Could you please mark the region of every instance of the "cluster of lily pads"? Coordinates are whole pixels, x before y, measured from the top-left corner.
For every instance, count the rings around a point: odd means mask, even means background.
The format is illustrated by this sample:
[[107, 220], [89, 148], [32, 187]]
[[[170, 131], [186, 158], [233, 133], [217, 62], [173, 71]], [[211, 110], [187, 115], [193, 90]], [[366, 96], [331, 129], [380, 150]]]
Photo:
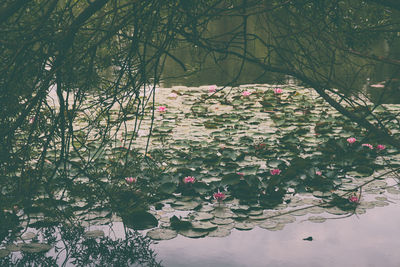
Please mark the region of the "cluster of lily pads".
[[[149, 178], [140, 173], [129, 173], [137, 179], [137, 183], [129, 183], [129, 189], [136, 190], [141, 189], [140, 181], [150, 184], [157, 192], [150, 212], [154, 217], [151, 223], [130, 224], [142, 229], [156, 227], [147, 233], [152, 239], [168, 239], [180, 234], [190, 237], [227, 236], [231, 229], [248, 230], [256, 226], [271, 230], [280, 230], [286, 224], [296, 221], [296, 216], [311, 215], [304, 219], [314, 222], [323, 222], [331, 215], [341, 215], [362, 214], [369, 208], [388, 205], [388, 198], [400, 193], [397, 184], [389, 186], [385, 180], [394, 168], [399, 167], [399, 160], [394, 150], [388, 150], [381, 140], [369, 136], [350, 121], [345, 119], [310, 92], [300, 87], [287, 86], [283, 87], [263, 86], [221, 91], [214, 86], [203, 90], [183, 88], [161, 93], [169, 96], [161, 99], [172, 99], [167, 103], [160, 103], [152, 141], [154, 147], [160, 146], [155, 152], [163, 154], [160, 159], [168, 166], [156, 177]], [[156, 154], [149, 153], [150, 158], [157, 158]], [[370, 199], [375, 194], [379, 194], [376, 199]]]
[[[84, 164], [81, 157], [86, 155], [91, 156], [90, 149], [96, 142], [86, 146], [86, 152], [79, 157], [71, 153], [70, 170], [71, 179], [55, 178], [50, 185], [55, 196], [40, 196], [18, 213], [10, 210], [3, 212], [10, 225], [39, 228], [55, 225], [64, 220], [77, 222], [83, 226], [100, 225], [122, 221], [126, 227], [138, 230], [148, 230], [147, 235], [154, 240], [169, 239], [179, 234], [189, 237], [224, 237], [234, 229], [247, 230], [258, 227], [273, 231], [283, 229], [285, 225], [297, 221], [323, 222], [329, 218], [365, 213], [367, 209], [386, 206], [400, 194], [397, 173], [400, 163], [399, 153], [379, 139], [369, 134], [344, 118], [309, 90], [298, 86], [249, 85], [244, 87], [223, 89], [216, 86], [195, 88], [182, 87], [164, 88], [157, 91], [157, 104], [146, 109], [148, 116], [143, 118], [142, 132], [128, 131], [134, 122], [126, 121], [127, 130], [119, 132], [117, 140], [102, 149], [92, 161]], [[399, 110], [399, 106], [389, 105], [373, 111], [385, 113], [387, 109]], [[151, 124], [150, 150], [144, 154]], [[155, 117], [153, 123], [150, 118], [154, 108]]]

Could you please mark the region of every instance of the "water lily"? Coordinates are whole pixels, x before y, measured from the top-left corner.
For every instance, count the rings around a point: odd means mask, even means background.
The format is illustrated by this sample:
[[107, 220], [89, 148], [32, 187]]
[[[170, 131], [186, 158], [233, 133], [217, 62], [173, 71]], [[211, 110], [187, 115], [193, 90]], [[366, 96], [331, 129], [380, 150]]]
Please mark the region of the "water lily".
[[211, 85], [209, 88], [209, 93], [215, 93], [217, 88], [217, 86], [215, 85]]
[[136, 183], [137, 179], [138, 178], [130, 177], [126, 177], [125, 180], [128, 184], [131, 184]]
[[273, 169], [271, 170], [270, 171], [271, 175], [278, 175], [282, 172], [281, 171], [280, 169]]
[[370, 144], [364, 143], [366, 144], [362, 144], [363, 147], [368, 147], [369, 149], [373, 149], [373, 146]]
[[219, 190], [218, 192], [213, 194], [214, 199], [215, 199], [219, 202], [223, 201], [226, 197], [226, 196], [225, 194], [220, 192]]
[[316, 171], [315, 174], [319, 176], [323, 175], [322, 174], [322, 172], [320, 171]]
[[353, 195], [354, 196], [351, 196], [347, 199], [351, 202], [354, 203], [358, 203], [359, 201], [358, 197]]
[[242, 96], [246, 97], [251, 95], [251, 92], [249, 91], [244, 91], [243, 93], [242, 91]]
[[386, 149], [385, 145], [380, 144], [376, 146], [377, 151], [378, 150], [382, 150]]
[[158, 109], [159, 112], [165, 112], [166, 110], [166, 106], [159, 106]]
[[192, 185], [194, 183], [196, 179], [195, 178], [191, 176], [188, 176], [184, 178], [183, 181], [185, 184], [191, 183]]
[[352, 143], [356, 142], [356, 139], [357, 138], [351, 137], [347, 139], [347, 142], [350, 144], [354, 144]]
[[266, 144], [265, 143], [261, 143], [255, 146], [256, 151], [257, 150], [260, 150], [265, 148], [266, 146]]
[[275, 94], [282, 94], [283, 92], [284, 91], [280, 88], [275, 88], [274, 91]]

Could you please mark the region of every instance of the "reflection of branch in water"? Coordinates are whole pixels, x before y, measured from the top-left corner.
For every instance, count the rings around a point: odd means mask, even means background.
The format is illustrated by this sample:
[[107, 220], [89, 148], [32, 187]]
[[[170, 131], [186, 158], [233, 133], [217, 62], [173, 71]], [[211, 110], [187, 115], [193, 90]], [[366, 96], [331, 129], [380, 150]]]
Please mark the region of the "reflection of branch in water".
[[[108, 236], [101, 236], [103, 235], [93, 236], [85, 235], [84, 228], [67, 225], [61, 225], [59, 226], [46, 228], [43, 230], [41, 243], [45, 244], [49, 244], [56, 248], [46, 255], [46, 251], [31, 253], [21, 252], [21, 256], [10, 254], [9, 256], [0, 259], [0, 266], [55, 266], [59, 265], [64, 266], [72, 264], [76, 266], [161, 266], [160, 262], [157, 262], [155, 253], [150, 247], [152, 241], [148, 238], [135, 231], [127, 231], [124, 238], [112, 238]], [[60, 238], [57, 241], [55, 235]]]

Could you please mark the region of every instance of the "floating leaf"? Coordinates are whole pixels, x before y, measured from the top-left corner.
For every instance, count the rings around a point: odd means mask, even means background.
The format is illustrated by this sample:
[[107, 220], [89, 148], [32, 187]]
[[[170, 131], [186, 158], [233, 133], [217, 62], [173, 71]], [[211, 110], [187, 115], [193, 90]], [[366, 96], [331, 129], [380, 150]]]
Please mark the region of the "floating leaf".
[[32, 239], [36, 237], [36, 234], [32, 232], [28, 232], [24, 234], [21, 238], [23, 240], [27, 240]]
[[201, 231], [211, 231], [216, 229], [217, 227], [218, 226], [211, 223], [211, 222], [195, 221], [193, 222], [192, 223], [192, 227], [194, 230]]
[[125, 224], [129, 227], [136, 230], [143, 230], [155, 227], [158, 225], [158, 221], [155, 217], [155, 216], [145, 211], [134, 211], [126, 214], [122, 215], [122, 218]]
[[231, 231], [228, 229], [220, 227], [219, 226], [216, 230], [212, 231], [208, 234], [208, 237], [225, 237], [230, 235]]
[[186, 237], [193, 238], [199, 238], [204, 237], [208, 235], [208, 232], [206, 231], [195, 231], [191, 229], [186, 229], [188, 230], [180, 230], [179, 233], [180, 234]]
[[219, 225], [225, 225], [230, 224], [234, 222], [234, 220], [230, 218], [224, 218], [226, 219], [220, 218], [214, 218], [214, 219], [210, 221], [213, 223]]
[[154, 240], [167, 240], [175, 238], [177, 236], [177, 232], [173, 230], [169, 229], [161, 228], [156, 228], [158, 229], [153, 229], [147, 232], [147, 234], [145, 235]]
[[265, 220], [265, 221], [259, 224], [258, 226], [261, 228], [265, 229], [269, 229], [277, 227], [278, 223], [276, 221], [270, 220]]
[[310, 221], [316, 223], [321, 223], [326, 221], [326, 218], [319, 216], [311, 216], [307, 219]]
[[21, 251], [29, 253], [36, 253], [43, 252], [47, 251], [51, 249], [51, 246], [47, 244], [39, 243], [26, 243], [21, 246]]
[[214, 218], [214, 215], [210, 213], [204, 212], [199, 212], [191, 214], [188, 216], [193, 217], [194, 220], [202, 221], [205, 220], [209, 220]]
[[237, 222], [239, 223], [235, 223], [234, 227], [238, 230], [243, 230], [245, 231], [250, 230], [254, 228], [254, 224], [250, 222]]
[[172, 228], [176, 230], [183, 230], [188, 229], [192, 226], [191, 222], [182, 220], [177, 217], [174, 214], [174, 216], [170, 218], [170, 223]]
[[9, 255], [10, 251], [6, 249], [0, 249], [0, 258], [1, 258], [5, 257]]

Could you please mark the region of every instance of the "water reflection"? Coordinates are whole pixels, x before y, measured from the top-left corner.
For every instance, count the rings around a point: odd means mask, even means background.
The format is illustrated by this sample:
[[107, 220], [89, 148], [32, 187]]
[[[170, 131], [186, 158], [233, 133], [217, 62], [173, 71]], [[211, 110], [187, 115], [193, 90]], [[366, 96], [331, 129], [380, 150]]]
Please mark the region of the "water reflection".
[[138, 232], [129, 230], [125, 231], [121, 237], [113, 237], [114, 228], [110, 227], [106, 236], [103, 230], [99, 230], [85, 231], [83, 227], [59, 223], [61, 224], [55, 226], [35, 229], [29, 227], [20, 239], [15, 241], [9, 240], [3, 240], [3, 244], [6, 244], [2, 252], [0, 260], [0, 266], [105, 266], [162, 266], [157, 260], [154, 251], [150, 247], [151, 241]]
[[[259, 66], [248, 62], [244, 62], [236, 57], [228, 54], [211, 53], [194, 45], [182, 42], [170, 51], [174, 58], [167, 58], [163, 76], [163, 87], [180, 86], [200, 86], [205, 84], [230, 85], [253, 84], [257, 83], [282, 84], [287, 82], [285, 75], [266, 71]], [[345, 93], [356, 92], [367, 93], [374, 103], [400, 103], [400, 96], [399, 65], [398, 61], [399, 55], [399, 39], [395, 40], [390, 43], [382, 39], [374, 41], [370, 46], [370, 54], [386, 58], [371, 65], [367, 59], [357, 58], [350, 62], [344, 61], [334, 70], [336, 78], [339, 82], [333, 84]], [[226, 45], [230, 42], [236, 28], [243, 21], [239, 17], [223, 17], [208, 23], [206, 36], [212, 37], [211, 41], [216, 41]], [[269, 54], [268, 49], [254, 38], [249, 37], [246, 43], [247, 52], [256, 58], [267, 60], [273, 65], [279, 66], [283, 63], [273, 53]], [[263, 19], [256, 16], [250, 16], [247, 22], [248, 33], [270, 43], [274, 29], [266, 30], [259, 26], [256, 20]], [[243, 53], [243, 42], [235, 45], [239, 53]], [[385, 88], [373, 87], [377, 84], [386, 84]], [[353, 67], [363, 66], [357, 73]], [[323, 73], [326, 65], [317, 70]], [[290, 51], [295, 51], [294, 47], [286, 47]]]

